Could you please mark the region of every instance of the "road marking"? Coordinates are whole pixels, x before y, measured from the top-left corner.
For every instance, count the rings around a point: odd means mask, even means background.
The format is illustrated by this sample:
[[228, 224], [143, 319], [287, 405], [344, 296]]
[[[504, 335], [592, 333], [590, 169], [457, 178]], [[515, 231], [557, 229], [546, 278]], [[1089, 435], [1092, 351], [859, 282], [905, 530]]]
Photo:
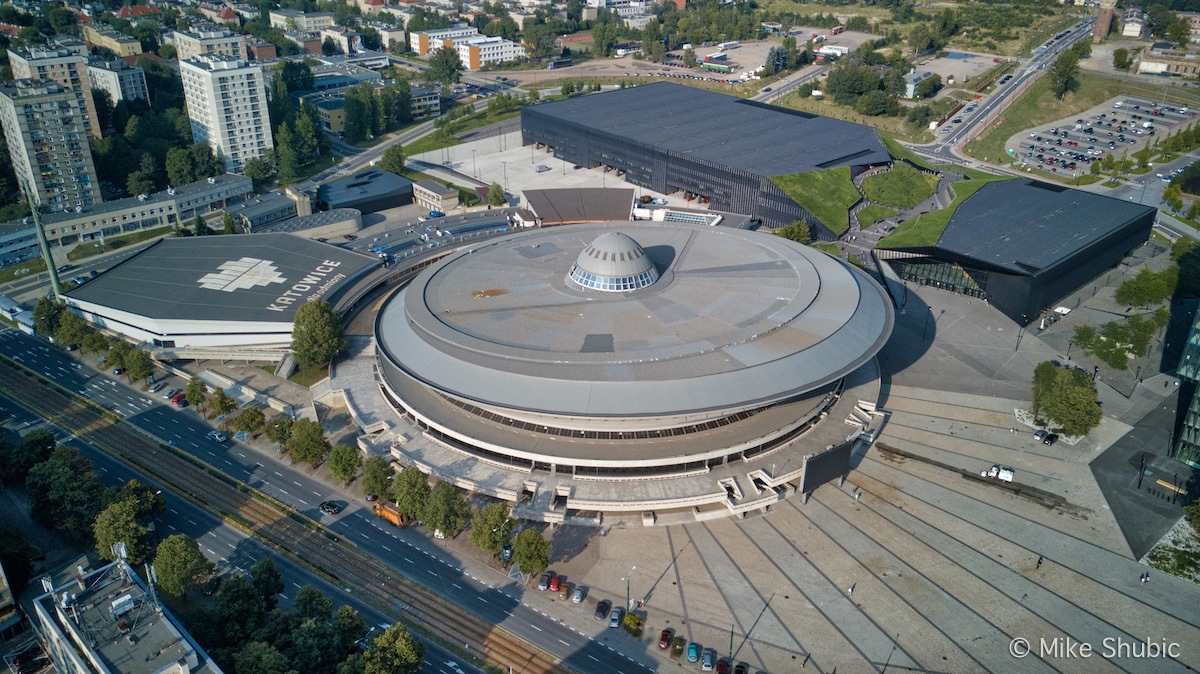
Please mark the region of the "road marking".
[[482, 596], [478, 596], [477, 598], [484, 603], [491, 603], [483, 597]]
[[295, 481], [293, 481], [293, 485], [294, 484], [299, 487], [303, 487], [302, 486], [299, 482]]
[[194, 520], [189, 518], [188, 520], [192, 525], [197, 526], [198, 526], [198, 523]]
[[587, 654], [589, 658], [597, 662], [600, 662], [600, 660], [594, 656], [590, 654]]
[[410, 559], [406, 557], [404, 558], [403, 558], [406, 562], [410, 564], [414, 564], [413, 560]]
[[438, 575], [435, 571], [427, 569], [427, 573], [436, 577], [438, 577]]
[[459, 585], [455, 583], [452, 583], [450, 584], [460, 590], [463, 589], [462, 586]]
[[299, 589], [302, 589], [302, 587], [300, 584], [293, 582], [293, 585]]
[[[245, 454], [239, 451], [236, 453], [243, 458], [247, 458]], [[257, 463], [256, 465], [258, 465]]]
[[308, 502], [301, 498], [298, 498], [299, 501], [305, 505], [309, 505]]
[[567, 642], [561, 639], [558, 639], [559, 642], [567, 646], [569, 646], [571, 645]]
[[540, 632], [544, 632], [543, 631], [540, 627], [535, 626], [537, 625], [530, 624], [531, 627]]
[[283, 476], [280, 472], [276, 471], [274, 471], [275, 474], [280, 477], [284, 477]]
[[370, 540], [370, 537], [365, 534], [366, 533], [360, 532], [359, 532], [361, 537], [362, 536], [365, 539]]
[[381, 547], [389, 552], [392, 552], [391, 548], [387, 547], [389, 546], [383, 545], [381, 543]]

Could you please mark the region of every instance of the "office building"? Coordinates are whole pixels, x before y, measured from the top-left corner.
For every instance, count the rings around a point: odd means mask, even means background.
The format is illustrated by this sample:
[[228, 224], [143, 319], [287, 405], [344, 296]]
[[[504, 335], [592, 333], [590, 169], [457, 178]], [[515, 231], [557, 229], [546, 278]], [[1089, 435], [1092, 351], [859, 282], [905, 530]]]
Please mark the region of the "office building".
[[101, 25], [83, 24], [81, 28], [81, 34], [84, 40], [90, 45], [107, 49], [115, 53], [118, 57], [135, 56], [143, 53], [141, 43], [138, 39]]
[[228, 171], [240, 173], [247, 160], [262, 156], [274, 147], [267, 109], [266, 83], [262, 66], [229, 56], [210, 56], [179, 62], [194, 140], [208, 143], [223, 160]]
[[270, 27], [285, 31], [312, 32], [335, 26], [334, 15], [328, 12], [304, 12], [293, 9], [282, 8], [269, 11]]
[[20, 79], [0, 86], [0, 119], [8, 146], [13, 167], [19, 181], [25, 182], [33, 193], [31, 197], [47, 212], [85, 209], [102, 201], [86, 130], [87, 112], [79, 95], [65, 86], [50, 80]]
[[466, 25], [442, 29], [415, 31], [410, 32], [408, 36], [410, 48], [420, 56], [428, 55], [432, 51], [442, 48], [449, 41], [456, 39], [482, 36], [475, 27]]
[[246, 42], [244, 37], [234, 33], [226, 28], [209, 25], [186, 31], [174, 31], [173, 38], [179, 61], [192, 60], [206, 56], [229, 56], [241, 59], [246, 59]]
[[87, 67], [87, 57], [71, 47], [57, 46], [34, 45], [18, 49], [9, 49], [8, 54], [14, 79], [50, 79], [75, 92], [86, 111], [84, 121], [87, 132], [96, 137], [101, 137], [102, 133], [91, 92], [92, 85]]
[[120, 60], [108, 61], [93, 60], [88, 65], [88, 71], [94, 88], [102, 89], [108, 92], [114, 104], [122, 100], [131, 100], [136, 99], [149, 100], [148, 89], [144, 71], [141, 67], [131, 66]]
[[525, 56], [525, 49], [522, 45], [500, 37], [490, 37], [481, 36], [473, 38], [452, 41], [461, 62], [466, 69], [473, 70], [478, 69], [484, 65], [501, 63], [519, 59]]
[[89, 674], [96, 671], [114, 674], [221, 674], [222, 670], [216, 664], [157, 598], [153, 592], [123, 559], [88, 573], [81, 568], [74, 581], [50, 590], [33, 601], [38, 630], [44, 640], [43, 644], [60, 674]]

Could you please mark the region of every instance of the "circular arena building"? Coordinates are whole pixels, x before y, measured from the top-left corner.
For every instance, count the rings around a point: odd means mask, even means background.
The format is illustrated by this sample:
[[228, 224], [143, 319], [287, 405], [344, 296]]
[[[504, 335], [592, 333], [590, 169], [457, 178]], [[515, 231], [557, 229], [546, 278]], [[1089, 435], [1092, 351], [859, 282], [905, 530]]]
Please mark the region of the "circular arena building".
[[[526, 232], [476, 245], [437, 261], [391, 298], [375, 320], [378, 363], [382, 393], [415, 430], [392, 451], [402, 460], [465, 487], [517, 501], [519, 515], [547, 520], [596, 519], [603, 513], [639, 510], [648, 522], [660, 514], [681, 513], [698, 518], [766, 509], [774, 501], [836, 476], [828, 461], [817, 471], [813, 458], [842, 446], [847, 469], [851, 444], [867, 429], [878, 389], [874, 358], [890, 336], [894, 318], [889, 298], [866, 273], [809, 247], [763, 233], [689, 223], [592, 223]], [[829, 415], [848, 415], [859, 404], [858, 430]]]

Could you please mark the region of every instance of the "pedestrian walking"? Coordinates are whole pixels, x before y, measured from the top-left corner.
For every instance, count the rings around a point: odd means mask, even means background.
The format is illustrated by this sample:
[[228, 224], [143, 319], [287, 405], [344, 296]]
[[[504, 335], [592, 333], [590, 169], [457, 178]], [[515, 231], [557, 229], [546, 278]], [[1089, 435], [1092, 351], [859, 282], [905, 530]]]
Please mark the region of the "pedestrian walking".
[[851, 586], [848, 589], [848, 596], [852, 597], [855, 587], [856, 584]]
[[857, 492], [854, 495], [854, 500], [857, 502], [859, 502], [860, 496], [861, 494]]
[[1043, 561], [1043, 557], [1041, 556], [1040, 555], [1036, 563], [1036, 568], [1040, 569], [1041, 564], [1042, 565]]
[[1014, 428], [1010, 428], [1010, 434], [1014, 434], [1016, 433], [1016, 429]]

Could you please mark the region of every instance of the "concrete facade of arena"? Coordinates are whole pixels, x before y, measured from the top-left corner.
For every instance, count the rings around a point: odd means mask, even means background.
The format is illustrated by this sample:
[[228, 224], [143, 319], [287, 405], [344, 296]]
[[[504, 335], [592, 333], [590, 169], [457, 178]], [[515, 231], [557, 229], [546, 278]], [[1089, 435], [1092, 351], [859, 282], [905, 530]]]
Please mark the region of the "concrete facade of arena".
[[[507, 498], [535, 483], [561, 496], [567, 509], [644, 510], [687, 507], [734, 512], [728, 502], [767, 490], [772, 499], [793, 492], [809, 456], [846, 443], [849, 432], [839, 419], [822, 425], [852, 380], [857, 391], [876, 378], [874, 358], [891, 334], [894, 316], [883, 289], [862, 272], [816, 250], [762, 233], [692, 223], [595, 223], [521, 233], [469, 247], [430, 266], [388, 302], [376, 320], [377, 365], [384, 398], [436, 448], [406, 442], [393, 448], [398, 457], [459, 485]], [[467, 458], [495, 473], [482, 484], [461, 474]], [[601, 243], [615, 233], [635, 240], [631, 248], [614, 250]], [[631, 290], [612, 291], [603, 278], [628, 280]], [[789, 470], [763, 473], [770, 461]], [[824, 426], [821, 444], [811, 439]]]
[[770, 178], [849, 165], [853, 174], [891, 159], [874, 128], [670, 83], [658, 83], [523, 108], [521, 117], [523, 144], [547, 148], [555, 157], [586, 167], [608, 166], [628, 182], [668, 195], [681, 190], [709, 198], [712, 209], [747, 214], [774, 228], [805, 218], [819, 238], [835, 238], [834, 231], [784, 193]]
[[380, 265], [378, 259], [285, 233], [163, 239], [65, 296], [68, 306], [102, 329], [115, 331], [137, 342], [164, 348], [263, 349], [285, 349], [290, 345], [295, 311], [307, 301], [318, 298], [335, 305], [344, 289]]
[[1117, 265], [1128, 252], [1148, 240], [1156, 215], [1156, 208], [1030, 179], [1014, 179], [987, 184], [958, 207], [935, 246], [877, 248], [874, 255], [892, 265], [902, 279], [982, 298], [1022, 326], [1029, 324], [1059, 301], [1092, 279]]

